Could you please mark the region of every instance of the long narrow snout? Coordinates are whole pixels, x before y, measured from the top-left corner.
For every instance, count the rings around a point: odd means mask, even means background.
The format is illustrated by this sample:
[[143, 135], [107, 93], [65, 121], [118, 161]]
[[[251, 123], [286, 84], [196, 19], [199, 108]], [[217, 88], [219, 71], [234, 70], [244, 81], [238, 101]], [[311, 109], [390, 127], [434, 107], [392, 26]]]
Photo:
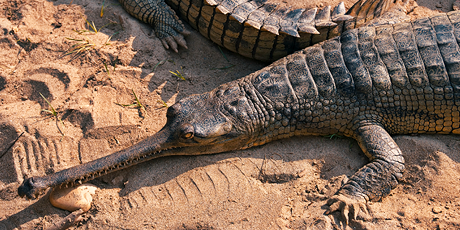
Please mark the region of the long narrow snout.
[[39, 194], [44, 192], [48, 187], [65, 186], [71, 186], [85, 182], [112, 172], [120, 170], [145, 161], [164, 156], [180, 154], [177, 148], [176, 150], [171, 142], [172, 133], [168, 128], [164, 128], [153, 136], [149, 137], [130, 147], [109, 155], [84, 164], [79, 165], [60, 171], [56, 173], [41, 177], [32, 177], [25, 180], [23, 182], [18, 189], [18, 194], [22, 197], [26, 196], [27, 198], [32, 199], [36, 198]]

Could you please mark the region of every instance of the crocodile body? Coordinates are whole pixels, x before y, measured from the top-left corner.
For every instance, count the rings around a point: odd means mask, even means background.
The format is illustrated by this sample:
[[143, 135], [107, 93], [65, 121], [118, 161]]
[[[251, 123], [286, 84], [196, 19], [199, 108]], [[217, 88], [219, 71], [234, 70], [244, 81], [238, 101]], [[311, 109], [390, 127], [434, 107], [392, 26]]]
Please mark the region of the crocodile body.
[[321, 135], [338, 134], [354, 138], [371, 161], [355, 173], [330, 201], [330, 211], [341, 210], [346, 217], [349, 212], [353, 219], [368, 200], [378, 200], [387, 195], [398, 183], [404, 170], [404, 158], [399, 148], [390, 135], [419, 133], [460, 134], [460, 117], [459, 113], [460, 99], [460, 12], [453, 12], [405, 23], [376, 27], [365, 27], [347, 31], [339, 37], [317, 44], [281, 59], [261, 70], [240, 79], [222, 85], [210, 92], [186, 97], [167, 109], [167, 124], [156, 134], [131, 147], [100, 159], [46, 176], [29, 178], [17, 189], [20, 195], [32, 198], [49, 187], [78, 184], [94, 178], [144, 161], [163, 156], [212, 154], [261, 145], [274, 140], [300, 135]]
[[[392, 5], [393, 0], [362, 0], [357, 2], [349, 12], [353, 16], [345, 15], [345, 7], [342, 2], [332, 10], [330, 6], [325, 7], [319, 11], [315, 8], [308, 9], [298, 8], [292, 8], [285, 3], [275, 4], [265, 0], [166, 0], [167, 4], [173, 8], [187, 22], [204, 36], [219, 45], [249, 58], [265, 61], [273, 61], [306, 47], [339, 35], [343, 30], [353, 28], [367, 21], [379, 16]], [[119, 0], [127, 12], [144, 22], [154, 26], [157, 36], [161, 39], [167, 38], [169, 34], [177, 40], [180, 32], [184, 31], [183, 25], [177, 18], [172, 10], [161, 0]], [[186, 44], [181, 39], [178, 44]]]

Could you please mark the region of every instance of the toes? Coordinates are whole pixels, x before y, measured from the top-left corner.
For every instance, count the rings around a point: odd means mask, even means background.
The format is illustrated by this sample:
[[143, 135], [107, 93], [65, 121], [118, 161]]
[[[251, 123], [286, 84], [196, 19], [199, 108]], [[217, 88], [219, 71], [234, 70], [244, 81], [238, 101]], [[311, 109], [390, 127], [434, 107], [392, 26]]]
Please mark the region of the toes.
[[361, 208], [360, 205], [355, 203], [356, 204], [352, 204], [351, 215], [352, 213], [352, 219], [357, 219], [357, 217], [359, 213]]
[[368, 214], [367, 208], [365, 204], [366, 200], [362, 198], [356, 197], [347, 196], [342, 194], [337, 194], [339, 195], [335, 195], [330, 199], [329, 199], [327, 203], [329, 206], [328, 210], [324, 213], [327, 215], [331, 214], [332, 212], [339, 211], [342, 219], [347, 226], [350, 220], [356, 220], [360, 213]]
[[326, 211], [326, 215], [329, 215], [331, 213], [339, 210], [343, 208], [340, 207], [344, 204], [343, 203], [338, 201], [339, 200], [333, 199], [329, 199], [327, 203], [329, 206], [328, 210]]
[[162, 43], [166, 50], [170, 48], [176, 52], [177, 54], [178, 50], [178, 46], [185, 47], [183, 48], [188, 49], [185, 39], [181, 34], [178, 34], [174, 36], [168, 36], [162, 39], [161, 40]]
[[[173, 37], [167, 37], [162, 40], [165, 41], [173, 51], [174, 50], [177, 54], [178, 50], [178, 46], [176, 42]], [[164, 46], [164, 41], [163, 44]]]
[[184, 47], [185, 49], [189, 49], [188, 48], [186, 44], [186, 42], [183, 36], [182, 35], [178, 35], [173, 37], [175, 41], [175, 43], [176, 43], [180, 46]]
[[345, 224], [348, 225], [349, 223], [349, 207], [348, 205], [344, 205], [344, 207], [341, 213], [342, 214], [342, 218], [345, 220]]
[[162, 45], [163, 45], [165, 49], [169, 49], [169, 46], [165, 39], [160, 39], [162, 43]]
[[190, 31], [189, 31], [184, 28], [180, 33], [184, 36], [186, 36], [190, 35]]

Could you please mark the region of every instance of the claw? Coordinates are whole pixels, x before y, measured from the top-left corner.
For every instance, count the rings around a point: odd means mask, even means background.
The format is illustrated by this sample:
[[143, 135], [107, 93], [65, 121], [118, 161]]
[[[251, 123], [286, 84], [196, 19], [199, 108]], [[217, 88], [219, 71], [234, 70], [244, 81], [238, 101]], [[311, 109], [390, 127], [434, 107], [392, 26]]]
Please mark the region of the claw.
[[165, 49], [169, 49], [170, 48], [176, 52], [177, 54], [178, 52], [178, 46], [181, 46], [185, 48], [186, 49], [188, 49], [185, 39], [183, 35], [183, 34], [187, 34], [190, 32], [186, 31], [184, 33], [178, 34], [174, 36], [168, 36], [162, 39], [160, 39]]
[[349, 207], [348, 205], [344, 205], [344, 207], [341, 213], [342, 214], [342, 218], [345, 220], [345, 224], [348, 225], [349, 223]]
[[175, 41], [175, 43], [176, 43], [180, 46], [184, 47], [185, 49], [189, 49], [188, 48], [186, 44], [186, 42], [183, 36], [182, 35], [178, 35], [173, 37]]
[[341, 216], [347, 226], [350, 220], [356, 220], [358, 216], [362, 213], [366, 218], [368, 215], [368, 211], [366, 205], [366, 200], [361, 197], [354, 197], [347, 195], [341, 194], [337, 194], [339, 195], [335, 195], [330, 199], [329, 199], [327, 203], [329, 206], [328, 210], [324, 213], [327, 215], [331, 214], [332, 212], [339, 211], [341, 212]]
[[167, 40], [166, 41], [173, 51], [174, 50], [177, 54], [178, 52], [178, 46], [173, 37], [167, 37], [163, 40]]
[[160, 41], [161, 41], [163, 46], [164, 46], [165, 49], [169, 49], [169, 46], [166, 40], [167, 39], [160, 39]]

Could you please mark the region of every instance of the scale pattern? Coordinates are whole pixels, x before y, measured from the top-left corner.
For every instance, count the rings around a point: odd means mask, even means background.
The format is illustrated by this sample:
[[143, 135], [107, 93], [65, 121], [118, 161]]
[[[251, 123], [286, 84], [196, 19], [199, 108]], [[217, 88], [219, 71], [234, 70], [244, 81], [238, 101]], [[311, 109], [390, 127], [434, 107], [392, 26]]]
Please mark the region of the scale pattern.
[[[306, 47], [339, 35], [345, 28], [345, 21], [348, 21], [346, 28], [353, 28], [379, 16], [392, 6], [392, 0], [360, 0], [350, 9], [351, 15], [347, 15], [345, 7], [342, 2], [332, 10], [330, 5], [319, 10], [315, 8], [309, 9], [295, 9], [283, 3], [281, 4], [267, 3], [267, 0], [165, 0], [169, 5], [186, 21], [204, 36], [219, 45], [249, 58], [265, 61], [273, 61]], [[119, 0], [127, 12], [144, 22], [153, 26], [157, 35], [161, 40], [170, 37], [178, 38], [184, 31], [184, 27], [172, 10], [167, 6], [163, 0]]]

